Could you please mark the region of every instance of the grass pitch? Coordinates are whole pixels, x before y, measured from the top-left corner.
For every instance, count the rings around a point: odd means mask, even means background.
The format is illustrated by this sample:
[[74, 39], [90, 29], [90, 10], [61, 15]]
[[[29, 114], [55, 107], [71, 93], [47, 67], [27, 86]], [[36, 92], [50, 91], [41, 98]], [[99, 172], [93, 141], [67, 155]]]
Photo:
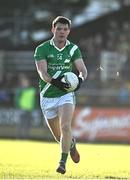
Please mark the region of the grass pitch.
[[54, 179], [52, 180], [63, 179], [71, 180], [84, 179], [130, 179], [130, 150], [129, 145], [108, 145], [86, 144], [76, 144], [79, 150], [81, 155], [81, 161], [78, 165], [73, 163], [70, 157], [68, 158], [67, 165], [67, 171], [65, 175], [61, 175], [55, 172], [60, 158], [60, 150], [59, 145], [55, 143], [51, 143], [31, 141], [7, 140], [0, 140], [0, 179]]

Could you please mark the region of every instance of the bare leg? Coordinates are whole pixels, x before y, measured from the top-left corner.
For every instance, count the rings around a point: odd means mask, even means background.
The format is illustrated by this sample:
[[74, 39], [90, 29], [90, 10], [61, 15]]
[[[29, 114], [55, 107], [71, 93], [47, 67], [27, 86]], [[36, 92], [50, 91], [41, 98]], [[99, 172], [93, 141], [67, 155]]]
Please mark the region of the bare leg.
[[[58, 117], [56, 117], [52, 119], [48, 119], [48, 120], [47, 124], [51, 132], [55, 139], [59, 144], [61, 138], [61, 144], [64, 144], [64, 142], [62, 142], [62, 139], [64, 139], [59, 137], [61, 137], [61, 133], [59, 121]], [[73, 144], [73, 140], [71, 138], [71, 145], [73, 145], [73, 149], [72, 146], [70, 150], [70, 155], [73, 161], [73, 162], [78, 163], [80, 160], [80, 156], [76, 148], [76, 146], [77, 145]], [[63, 151], [66, 147], [65, 148], [61, 146], [62, 151], [65, 152]], [[66, 143], [66, 140], [65, 141]]]
[[72, 134], [71, 125], [74, 111], [75, 107], [74, 105], [70, 104], [65, 104], [59, 107], [59, 113], [60, 125], [61, 135], [61, 139], [60, 144], [61, 142], [61, 148], [62, 152], [67, 153], [69, 152], [71, 144], [72, 138]]
[[47, 120], [47, 124], [52, 134], [57, 142], [60, 142], [60, 138], [61, 134], [60, 129], [59, 121], [58, 117], [54, 117], [56, 118], [50, 119]]

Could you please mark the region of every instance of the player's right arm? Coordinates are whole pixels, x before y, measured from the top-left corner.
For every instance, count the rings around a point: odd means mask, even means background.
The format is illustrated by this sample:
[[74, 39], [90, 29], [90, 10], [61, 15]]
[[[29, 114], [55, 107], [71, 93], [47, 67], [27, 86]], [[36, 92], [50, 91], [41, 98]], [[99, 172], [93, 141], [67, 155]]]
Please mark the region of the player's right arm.
[[46, 60], [39, 60], [41, 61], [36, 61], [36, 66], [38, 73], [40, 77], [43, 81], [48, 82], [53, 85], [64, 91], [67, 91], [65, 90], [70, 87], [69, 86], [67, 83], [61, 82], [61, 80], [62, 76], [59, 77], [55, 79], [50, 77], [48, 73], [47, 72], [47, 64]]
[[36, 65], [37, 71], [40, 77], [43, 81], [48, 82], [50, 83], [52, 79], [48, 73], [47, 72], [47, 61], [43, 59], [39, 61], [35, 61]]

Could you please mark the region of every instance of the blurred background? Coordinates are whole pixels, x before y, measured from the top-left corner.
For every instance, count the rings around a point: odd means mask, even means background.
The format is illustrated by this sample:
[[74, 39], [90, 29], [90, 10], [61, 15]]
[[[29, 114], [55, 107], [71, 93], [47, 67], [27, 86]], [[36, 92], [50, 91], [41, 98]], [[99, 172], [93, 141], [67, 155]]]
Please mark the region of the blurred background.
[[5, 0], [0, 0], [0, 138], [52, 140], [53, 139], [45, 123], [40, 109], [39, 102], [38, 75], [35, 66], [35, 62], [33, 56], [36, 46], [52, 37], [50, 30], [52, 21], [56, 16], [61, 15], [68, 17], [72, 20], [72, 30], [69, 39], [78, 45], [82, 52], [84, 61], [88, 70], [88, 76], [87, 81], [83, 83], [80, 91], [76, 93], [77, 99], [77, 105], [73, 122], [73, 133], [80, 142], [102, 142], [125, 143], [130, 143], [130, 20], [130, 0], [61, 0], [15, 0], [11, 1]]

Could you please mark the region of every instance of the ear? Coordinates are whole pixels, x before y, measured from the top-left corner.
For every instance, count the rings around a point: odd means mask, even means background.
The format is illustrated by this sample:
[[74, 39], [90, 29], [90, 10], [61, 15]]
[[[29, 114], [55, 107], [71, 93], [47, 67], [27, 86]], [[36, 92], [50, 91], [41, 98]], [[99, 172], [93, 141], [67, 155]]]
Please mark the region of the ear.
[[68, 35], [70, 34], [70, 30], [69, 28]]
[[51, 32], [54, 33], [54, 27], [52, 27]]

